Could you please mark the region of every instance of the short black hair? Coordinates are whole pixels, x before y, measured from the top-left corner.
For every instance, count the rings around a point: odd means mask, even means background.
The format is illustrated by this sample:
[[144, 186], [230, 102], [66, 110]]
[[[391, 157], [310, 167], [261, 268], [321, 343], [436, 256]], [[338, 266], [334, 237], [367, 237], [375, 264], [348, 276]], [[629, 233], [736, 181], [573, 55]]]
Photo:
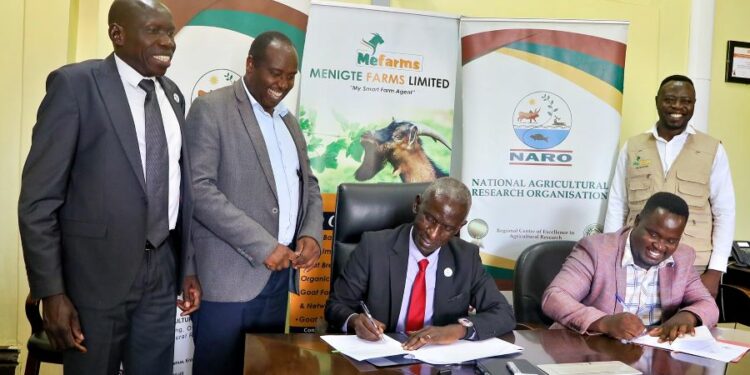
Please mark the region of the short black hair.
[[686, 82], [690, 84], [690, 85], [694, 87], [693, 81], [688, 77], [684, 75], [671, 75], [663, 79], [659, 87], [659, 90], [666, 84], [669, 82]]
[[658, 208], [661, 208], [673, 214], [684, 217], [687, 222], [689, 215], [689, 209], [687, 204], [684, 199], [672, 193], [666, 192], [657, 192], [648, 199], [641, 211], [640, 216], [644, 218], [649, 215]]
[[266, 51], [268, 46], [273, 42], [278, 41], [282, 43], [293, 47], [293, 44], [289, 38], [283, 33], [276, 31], [269, 31], [262, 33], [255, 38], [251, 44], [248, 54], [249, 56], [253, 56], [254, 61], [261, 62], [265, 60]]

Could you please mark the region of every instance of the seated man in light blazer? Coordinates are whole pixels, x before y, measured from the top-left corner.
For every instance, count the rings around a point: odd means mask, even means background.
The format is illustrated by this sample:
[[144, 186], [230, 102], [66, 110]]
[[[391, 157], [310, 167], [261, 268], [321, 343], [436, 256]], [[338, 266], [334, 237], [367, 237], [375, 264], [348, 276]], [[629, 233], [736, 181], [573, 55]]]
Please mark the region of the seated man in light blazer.
[[[339, 278], [335, 282], [325, 309], [325, 318], [333, 326], [367, 340], [377, 340], [384, 331], [409, 333], [410, 338], [402, 345], [409, 350], [416, 349], [426, 344], [447, 344], [462, 339], [486, 339], [506, 333], [514, 328], [515, 322], [512, 309], [482, 265], [477, 246], [455, 237], [463, 225], [471, 204], [471, 196], [466, 186], [456, 179], [445, 177], [434, 181], [422, 195], [416, 197], [413, 208], [416, 216], [413, 224], [404, 224], [394, 229], [365, 233]], [[363, 312], [360, 301], [364, 302], [371, 312], [372, 320]], [[468, 314], [471, 308], [476, 308], [476, 314]]]
[[634, 227], [625, 227], [616, 232], [590, 236], [579, 241], [557, 275], [543, 295], [542, 306], [544, 313], [562, 325], [582, 333], [603, 333], [618, 339], [630, 340], [645, 333], [659, 337], [660, 341], [671, 341], [680, 336], [694, 333], [694, 327], [699, 325], [714, 326], [718, 319], [718, 307], [693, 267], [695, 255], [693, 248], [679, 243], [689, 215], [688, 206], [682, 198], [668, 192], [659, 192], [650, 197], [635, 221]]

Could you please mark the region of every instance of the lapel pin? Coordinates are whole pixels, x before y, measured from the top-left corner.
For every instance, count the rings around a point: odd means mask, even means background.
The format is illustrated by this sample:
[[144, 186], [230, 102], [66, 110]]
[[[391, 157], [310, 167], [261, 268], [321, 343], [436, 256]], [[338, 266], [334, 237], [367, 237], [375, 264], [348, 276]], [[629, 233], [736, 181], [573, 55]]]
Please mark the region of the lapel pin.
[[450, 267], [446, 267], [443, 272], [445, 277], [452, 277], [453, 273], [453, 271]]
[[173, 98], [176, 103], [180, 103], [180, 101], [179, 97], [175, 92], [173, 95]]

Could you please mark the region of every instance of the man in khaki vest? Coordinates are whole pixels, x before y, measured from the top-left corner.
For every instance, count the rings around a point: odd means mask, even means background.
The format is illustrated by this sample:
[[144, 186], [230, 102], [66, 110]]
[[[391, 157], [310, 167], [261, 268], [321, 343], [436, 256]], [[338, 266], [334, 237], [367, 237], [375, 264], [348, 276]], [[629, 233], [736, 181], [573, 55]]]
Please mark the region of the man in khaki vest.
[[691, 246], [696, 250], [695, 269], [702, 273], [701, 280], [713, 296], [717, 295], [722, 273], [726, 271], [735, 225], [735, 198], [727, 155], [720, 141], [694, 129], [689, 123], [694, 111], [695, 91], [692, 81], [687, 76], [673, 75], [663, 79], [655, 99], [659, 120], [650, 131], [632, 137], [625, 143], [619, 155], [609, 194], [608, 206], [604, 226], [604, 232], [613, 232], [626, 225], [632, 225], [636, 215], [651, 195], [659, 191], [671, 192], [680, 196], [688, 203], [690, 214], [681, 242]]

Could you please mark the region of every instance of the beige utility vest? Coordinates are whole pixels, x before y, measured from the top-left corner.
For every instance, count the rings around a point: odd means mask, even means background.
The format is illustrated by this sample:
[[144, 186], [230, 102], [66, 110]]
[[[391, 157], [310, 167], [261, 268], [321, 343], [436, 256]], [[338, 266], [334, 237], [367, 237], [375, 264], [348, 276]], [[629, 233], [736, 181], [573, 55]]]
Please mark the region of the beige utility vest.
[[713, 163], [719, 143], [719, 141], [701, 132], [690, 134], [684, 146], [665, 176], [656, 146], [656, 140], [651, 132], [638, 135], [628, 140], [628, 155], [626, 181], [628, 200], [628, 209], [627, 225], [633, 225], [636, 216], [641, 210], [650, 196], [657, 192], [663, 191], [673, 193], [683, 198], [689, 206], [689, 219], [680, 242], [690, 245], [696, 252], [695, 266], [708, 265], [712, 249], [712, 215], [709, 201], [710, 187], [709, 182]]

